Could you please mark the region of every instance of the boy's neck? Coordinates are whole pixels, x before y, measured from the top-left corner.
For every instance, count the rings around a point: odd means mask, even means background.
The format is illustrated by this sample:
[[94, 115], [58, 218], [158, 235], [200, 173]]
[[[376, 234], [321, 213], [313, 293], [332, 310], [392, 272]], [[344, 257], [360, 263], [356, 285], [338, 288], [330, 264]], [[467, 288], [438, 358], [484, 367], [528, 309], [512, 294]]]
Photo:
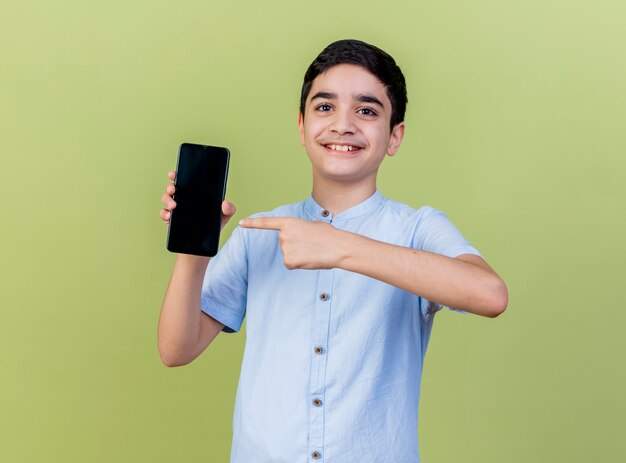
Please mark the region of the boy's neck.
[[376, 190], [376, 179], [374, 176], [370, 181], [353, 183], [339, 182], [328, 179], [313, 179], [312, 197], [320, 206], [329, 211], [334, 216], [362, 202], [371, 196]]

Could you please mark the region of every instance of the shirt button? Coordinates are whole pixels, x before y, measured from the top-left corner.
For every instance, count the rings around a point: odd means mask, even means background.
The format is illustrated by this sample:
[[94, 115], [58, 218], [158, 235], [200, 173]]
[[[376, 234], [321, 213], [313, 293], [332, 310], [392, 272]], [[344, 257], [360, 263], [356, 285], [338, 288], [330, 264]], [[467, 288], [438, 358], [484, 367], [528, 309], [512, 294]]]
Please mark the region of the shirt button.
[[323, 210], [321, 214], [322, 214], [323, 217], [327, 217], [329, 215], [329, 211], [327, 210]]
[[327, 293], [323, 293], [320, 295], [320, 299], [323, 301], [327, 301], [329, 299], [329, 295]]
[[317, 459], [321, 458], [321, 456], [320, 452], [316, 451], [312, 451], [314, 452], [311, 452], [311, 456], [313, 459]]
[[319, 407], [322, 405], [322, 401], [319, 399], [314, 399], [312, 402], [314, 406]]
[[317, 354], [322, 354], [324, 350], [323, 347], [319, 346], [317, 346], [314, 348], [314, 352]]

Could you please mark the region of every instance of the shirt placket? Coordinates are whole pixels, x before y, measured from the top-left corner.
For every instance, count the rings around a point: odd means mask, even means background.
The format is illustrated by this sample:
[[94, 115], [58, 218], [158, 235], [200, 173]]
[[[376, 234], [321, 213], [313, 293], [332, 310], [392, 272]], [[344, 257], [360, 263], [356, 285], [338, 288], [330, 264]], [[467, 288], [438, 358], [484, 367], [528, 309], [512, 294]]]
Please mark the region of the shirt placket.
[[[314, 308], [314, 317], [311, 352], [312, 358], [309, 391], [309, 462], [319, 462], [324, 460], [324, 422], [326, 405], [325, 398], [326, 359], [328, 352], [328, 327], [332, 302], [332, 297], [331, 293], [334, 275], [334, 270], [320, 270], [316, 292], [316, 300]], [[332, 218], [328, 211], [323, 211], [321, 220], [331, 222]]]

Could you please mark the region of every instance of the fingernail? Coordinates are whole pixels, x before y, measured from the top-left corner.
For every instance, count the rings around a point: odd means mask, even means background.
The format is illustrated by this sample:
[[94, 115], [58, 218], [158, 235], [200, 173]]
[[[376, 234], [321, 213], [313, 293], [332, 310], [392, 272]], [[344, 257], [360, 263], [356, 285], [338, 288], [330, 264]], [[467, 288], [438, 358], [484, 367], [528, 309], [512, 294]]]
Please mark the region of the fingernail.
[[241, 226], [245, 225], [245, 221], [246, 220], [242, 219], [239, 221], [239, 225]]

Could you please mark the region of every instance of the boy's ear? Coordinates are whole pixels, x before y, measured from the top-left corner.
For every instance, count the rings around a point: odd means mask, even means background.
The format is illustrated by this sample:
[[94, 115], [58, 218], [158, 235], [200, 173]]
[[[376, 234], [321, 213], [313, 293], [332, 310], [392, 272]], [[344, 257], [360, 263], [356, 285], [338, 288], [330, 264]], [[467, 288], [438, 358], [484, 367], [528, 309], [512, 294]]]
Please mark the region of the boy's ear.
[[304, 114], [300, 113], [298, 115], [298, 123], [300, 135], [300, 142], [302, 146], [305, 146], [304, 132], [303, 119], [303, 115]]
[[404, 122], [399, 122], [401, 123], [396, 124], [391, 131], [390, 141], [387, 150], [387, 155], [391, 156], [395, 155], [399, 148], [403, 139], [404, 135], [405, 126]]

